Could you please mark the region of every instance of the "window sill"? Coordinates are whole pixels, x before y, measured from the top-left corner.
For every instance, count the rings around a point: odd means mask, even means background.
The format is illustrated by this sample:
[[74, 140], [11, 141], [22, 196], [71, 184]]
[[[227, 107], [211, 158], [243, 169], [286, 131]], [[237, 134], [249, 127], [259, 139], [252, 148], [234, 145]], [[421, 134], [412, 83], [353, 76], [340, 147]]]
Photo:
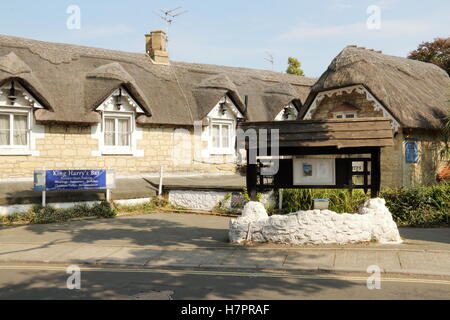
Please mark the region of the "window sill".
[[106, 149], [108, 150], [98, 150], [92, 151], [91, 155], [95, 157], [108, 156], [127, 156], [140, 157], [144, 157], [144, 150], [110, 150]]
[[235, 153], [235, 151], [233, 150], [211, 150], [210, 153], [210, 155], [234, 155]]
[[100, 152], [102, 153], [100, 154], [105, 155], [128, 155], [133, 156], [134, 154], [135, 153], [131, 150], [104, 150]]

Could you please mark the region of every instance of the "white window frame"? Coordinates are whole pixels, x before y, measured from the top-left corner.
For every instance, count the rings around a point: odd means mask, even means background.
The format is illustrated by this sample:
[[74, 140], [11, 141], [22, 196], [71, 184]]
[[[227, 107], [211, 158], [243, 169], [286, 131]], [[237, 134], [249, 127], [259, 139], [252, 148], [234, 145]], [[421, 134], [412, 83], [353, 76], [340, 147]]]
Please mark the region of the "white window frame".
[[[210, 126], [210, 133], [209, 137], [210, 139], [209, 144], [211, 148], [210, 154], [215, 155], [230, 155], [234, 154], [235, 134], [235, 122], [231, 120], [223, 120], [211, 119]], [[229, 147], [222, 147], [222, 126], [229, 126]], [[216, 126], [219, 125], [219, 141], [220, 147], [218, 148], [213, 146], [213, 126]]]
[[[102, 127], [101, 134], [102, 146], [101, 150], [102, 154], [107, 155], [133, 155], [133, 136], [135, 133], [135, 113], [131, 112], [102, 112]], [[118, 119], [127, 119], [130, 124], [129, 146], [121, 146], [117, 145], [119, 138], [118, 140], [119, 131], [117, 130], [118, 126]], [[115, 145], [113, 146], [106, 145], [105, 141], [106, 127], [105, 123], [107, 118], [115, 120]]]
[[[25, 151], [29, 151], [31, 144], [31, 137], [32, 119], [31, 108], [27, 108], [23, 107], [17, 108], [5, 106], [0, 106], [0, 114], [9, 116], [10, 126], [10, 145], [0, 145], [0, 150], [7, 150], [14, 151], [12, 150]], [[27, 115], [27, 145], [14, 145], [14, 121], [13, 119], [14, 115], [20, 115], [22, 116]]]
[[[358, 116], [357, 112], [351, 111], [339, 111], [337, 112], [333, 112], [333, 118], [336, 119], [351, 119], [358, 118]], [[349, 115], [353, 115], [353, 117], [349, 117]], [[337, 117], [339, 116], [343, 116], [341, 118]]]

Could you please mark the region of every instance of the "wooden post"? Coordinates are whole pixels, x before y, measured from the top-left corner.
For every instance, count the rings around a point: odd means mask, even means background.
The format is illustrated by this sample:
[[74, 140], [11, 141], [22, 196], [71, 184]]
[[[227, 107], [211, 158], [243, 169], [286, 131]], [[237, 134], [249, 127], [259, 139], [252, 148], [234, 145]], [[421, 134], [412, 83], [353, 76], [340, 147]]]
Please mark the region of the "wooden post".
[[248, 195], [252, 202], [253, 201], [258, 201], [257, 196], [257, 171], [256, 156], [254, 159], [250, 159], [250, 155], [254, 153], [250, 152], [247, 148], [247, 168], [246, 179], [247, 189]]
[[380, 148], [378, 147], [371, 152], [371, 197], [374, 198], [378, 197], [380, 192], [381, 186], [381, 155]]

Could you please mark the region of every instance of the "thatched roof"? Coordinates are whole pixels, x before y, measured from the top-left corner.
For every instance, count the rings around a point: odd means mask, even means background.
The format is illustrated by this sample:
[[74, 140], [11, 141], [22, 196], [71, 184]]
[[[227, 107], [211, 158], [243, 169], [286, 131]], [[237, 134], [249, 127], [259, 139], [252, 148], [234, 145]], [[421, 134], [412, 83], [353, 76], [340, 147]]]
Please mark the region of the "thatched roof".
[[439, 128], [445, 115], [449, 113], [447, 91], [450, 86], [450, 78], [444, 70], [432, 64], [404, 58], [386, 55], [379, 52], [353, 46], [348, 46], [334, 59], [326, 71], [314, 85], [300, 116], [304, 115], [308, 107], [313, 101], [318, 92], [341, 87], [358, 84], [364, 85], [405, 128]]
[[297, 98], [297, 94], [295, 88], [287, 82], [281, 82], [267, 87], [264, 91], [264, 99], [267, 112], [270, 118], [274, 119], [278, 114], [283, 107], [287, 106], [292, 101], [299, 111], [301, 107], [301, 101]]
[[[279, 103], [270, 104], [271, 109], [267, 110], [267, 97], [273, 95], [278, 102], [283, 95], [282, 104], [289, 100], [305, 101], [316, 79], [301, 77], [268, 71], [188, 63], [171, 62], [170, 66], [153, 64], [150, 58], [144, 53], [131, 53], [79, 46], [38, 41], [0, 35], [0, 83], [12, 78], [18, 79], [39, 101], [46, 109], [36, 111], [35, 116], [38, 121], [69, 123], [98, 123], [101, 117], [94, 110], [104, 99], [120, 86], [125, 86], [136, 101], [141, 104], [146, 113], [138, 118], [138, 123], [144, 124], [192, 125], [194, 121], [203, 119], [224, 94], [229, 94], [232, 100], [248, 120], [256, 121], [273, 120], [275, 116], [284, 106]], [[279, 84], [289, 87], [288, 93], [275, 91], [271, 94], [270, 89]], [[248, 108], [245, 107], [245, 96], [248, 96]]]

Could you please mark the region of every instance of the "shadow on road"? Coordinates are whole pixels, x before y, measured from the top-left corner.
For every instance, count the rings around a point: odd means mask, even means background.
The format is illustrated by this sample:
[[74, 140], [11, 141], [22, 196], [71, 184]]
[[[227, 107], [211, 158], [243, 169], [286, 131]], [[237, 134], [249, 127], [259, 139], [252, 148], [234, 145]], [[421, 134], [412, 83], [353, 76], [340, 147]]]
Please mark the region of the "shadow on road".
[[[1, 288], [0, 293], [0, 299], [18, 299], [22, 300], [35, 299], [43, 300], [54, 299], [135, 299], [139, 296], [146, 296], [157, 300], [170, 299], [263, 299], [306, 299], [316, 297], [324, 290], [333, 290], [335, 297], [339, 299], [339, 291], [365, 285], [354, 281], [338, 280], [297, 279], [231, 276], [217, 275], [190, 275], [159, 273], [143, 273], [85, 272], [81, 272], [82, 286], [81, 290], [67, 290], [66, 285], [67, 275], [64, 271], [54, 272], [38, 271], [34, 272], [26, 271], [8, 271], [8, 276], [3, 269], [0, 273]], [[5, 276], [15, 280], [4, 280]]]
[[8, 227], [0, 228], [0, 239], [13, 242], [44, 242], [54, 244], [60, 244], [72, 242], [79, 244], [112, 244], [135, 245], [143, 246], [148, 245], [164, 246], [187, 245], [195, 246], [228, 245], [228, 221], [220, 221], [222, 225], [208, 227], [200, 221], [196, 226], [196, 220], [201, 220], [202, 216], [179, 215], [175, 216], [166, 215], [168, 219], [159, 219], [157, 215], [144, 216], [113, 219], [71, 222], [42, 225], [34, 225], [15, 227]]

